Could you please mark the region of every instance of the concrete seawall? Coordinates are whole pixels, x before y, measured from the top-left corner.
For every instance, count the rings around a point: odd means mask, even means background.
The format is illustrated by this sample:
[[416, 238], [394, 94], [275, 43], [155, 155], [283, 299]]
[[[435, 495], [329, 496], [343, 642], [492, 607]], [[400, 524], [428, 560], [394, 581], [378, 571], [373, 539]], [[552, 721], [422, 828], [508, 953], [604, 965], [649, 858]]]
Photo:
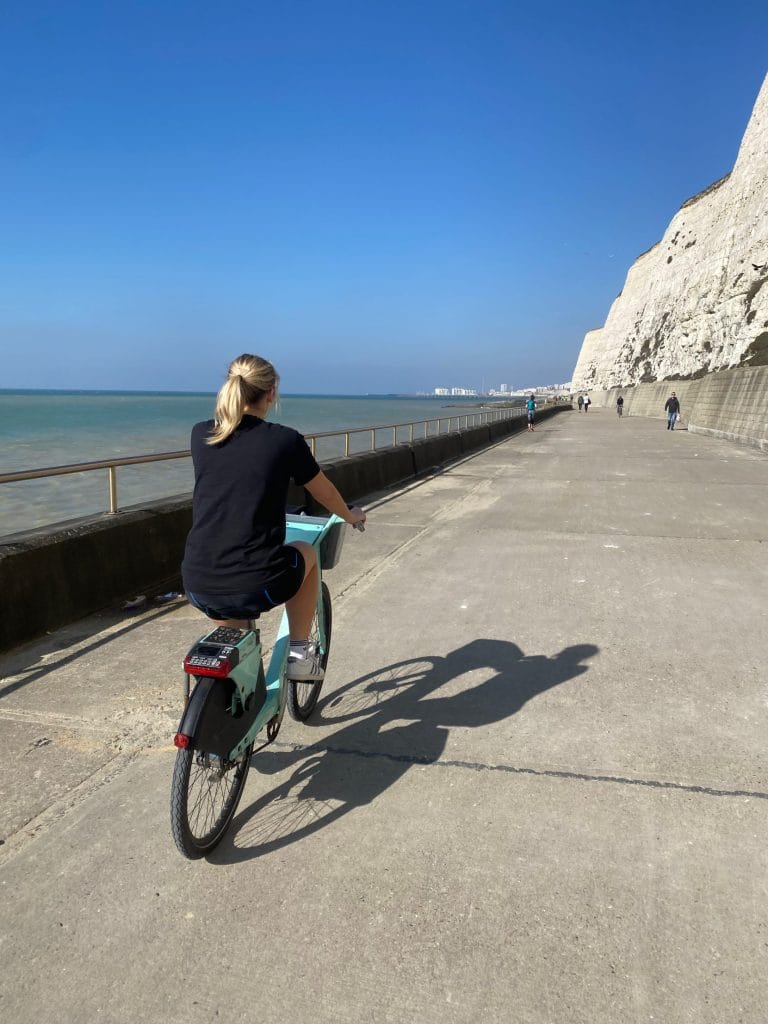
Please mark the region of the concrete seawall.
[[590, 396], [595, 406], [614, 407], [619, 394], [624, 395], [624, 414], [663, 418], [665, 403], [672, 391], [676, 392], [681, 404], [683, 422], [688, 430], [746, 444], [768, 452], [768, 366], [736, 368], [706, 375], [694, 380], [670, 380], [602, 391], [590, 391]]
[[[191, 524], [191, 495], [182, 495], [127, 510], [113, 516], [102, 514], [7, 538], [0, 546], [0, 591], [3, 595], [3, 609], [0, 618], [0, 650], [8, 650], [68, 623], [139, 594], [153, 594], [180, 587], [179, 570], [185, 539]], [[421, 476], [525, 428], [523, 415], [503, 421], [444, 434], [323, 464], [323, 469], [348, 501], [356, 501]], [[317, 511], [302, 488], [292, 488], [288, 498], [291, 504], [306, 504]], [[537, 420], [571, 408], [565, 404], [539, 410]]]

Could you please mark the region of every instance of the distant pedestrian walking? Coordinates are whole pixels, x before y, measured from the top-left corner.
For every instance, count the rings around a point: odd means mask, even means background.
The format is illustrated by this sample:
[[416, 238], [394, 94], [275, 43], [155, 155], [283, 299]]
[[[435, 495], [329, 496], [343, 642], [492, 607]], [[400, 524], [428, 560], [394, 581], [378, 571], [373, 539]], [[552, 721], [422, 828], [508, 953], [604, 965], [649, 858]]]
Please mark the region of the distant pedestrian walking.
[[532, 393], [526, 403], [528, 427], [527, 426], [528, 432], [534, 432], [534, 417], [536, 408], [536, 404]]
[[680, 403], [674, 391], [665, 404], [665, 410], [667, 414], [667, 430], [674, 430], [675, 424], [679, 417], [680, 413]]
[[588, 414], [589, 406], [591, 405], [591, 401], [588, 395], [584, 395], [584, 412]]
[[578, 397], [577, 403], [578, 407], [578, 411], [581, 412], [584, 404], [584, 399], [581, 393]]
[[620, 418], [623, 414], [623, 410], [624, 400], [621, 394], [617, 399], [616, 407], [617, 411], [617, 414]]

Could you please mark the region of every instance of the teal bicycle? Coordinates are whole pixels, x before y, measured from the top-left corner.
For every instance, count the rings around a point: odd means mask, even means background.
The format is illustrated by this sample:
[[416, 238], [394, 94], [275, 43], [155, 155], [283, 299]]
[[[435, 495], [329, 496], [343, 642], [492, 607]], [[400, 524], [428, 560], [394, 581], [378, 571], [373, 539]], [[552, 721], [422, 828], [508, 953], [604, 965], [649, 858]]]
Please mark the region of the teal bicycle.
[[[171, 829], [177, 848], [186, 858], [195, 859], [206, 855], [221, 841], [235, 813], [245, 785], [257, 737], [265, 730], [266, 740], [256, 749], [262, 749], [277, 738], [287, 706], [295, 720], [306, 721], [316, 706], [323, 682], [288, 680], [286, 670], [289, 645], [288, 619], [284, 611], [266, 673], [264, 669], [260, 633], [252, 619], [247, 630], [221, 626], [204, 635], [190, 650], [184, 660], [184, 689], [185, 709], [173, 743], [177, 748], [171, 791]], [[332, 628], [332, 606], [329, 590], [322, 578], [322, 570], [332, 568], [339, 559], [346, 524], [338, 517], [286, 516], [286, 543], [301, 540], [311, 543], [318, 551], [318, 599], [309, 638], [325, 671], [330, 651]]]

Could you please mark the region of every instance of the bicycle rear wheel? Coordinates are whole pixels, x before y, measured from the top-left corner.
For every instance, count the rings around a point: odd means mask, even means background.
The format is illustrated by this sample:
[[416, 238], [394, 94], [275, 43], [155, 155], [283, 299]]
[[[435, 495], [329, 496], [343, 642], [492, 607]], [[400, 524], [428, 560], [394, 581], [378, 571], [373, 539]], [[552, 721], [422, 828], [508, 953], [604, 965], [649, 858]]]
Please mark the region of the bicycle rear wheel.
[[199, 750], [183, 749], [178, 750], [173, 774], [171, 794], [171, 823], [174, 840], [179, 851], [188, 859], [198, 859], [212, 850], [221, 840], [233, 817], [243, 791], [249, 768], [253, 747], [252, 743], [236, 761], [227, 761]]
[[[322, 686], [322, 681], [316, 682], [304, 682], [289, 680], [288, 704], [291, 715], [297, 720], [304, 721], [308, 719], [317, 704]], [[325, 629], [325, 647], [321, 662], [324, 671], [328, 661], [331, 641], [332, 621], [332, 607], [330, 593], [326, 584], [322, 581], [321, 588], [321, 597]], [[316, 609], [310, 630], [309, 643], [319, 649], [321, 645], [320, 626]]]

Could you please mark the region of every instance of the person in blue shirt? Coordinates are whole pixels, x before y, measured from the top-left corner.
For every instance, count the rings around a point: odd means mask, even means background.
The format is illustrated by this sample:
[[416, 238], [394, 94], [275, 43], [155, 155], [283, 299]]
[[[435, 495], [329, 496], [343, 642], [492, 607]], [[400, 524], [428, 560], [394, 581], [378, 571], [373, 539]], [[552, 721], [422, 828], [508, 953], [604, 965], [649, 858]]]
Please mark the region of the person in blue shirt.
[[528, 427], [527, 426], [528, 432], [534, 432], [534, 418], [536, 407], [534, 396], [530, 394], [526, 403]]

